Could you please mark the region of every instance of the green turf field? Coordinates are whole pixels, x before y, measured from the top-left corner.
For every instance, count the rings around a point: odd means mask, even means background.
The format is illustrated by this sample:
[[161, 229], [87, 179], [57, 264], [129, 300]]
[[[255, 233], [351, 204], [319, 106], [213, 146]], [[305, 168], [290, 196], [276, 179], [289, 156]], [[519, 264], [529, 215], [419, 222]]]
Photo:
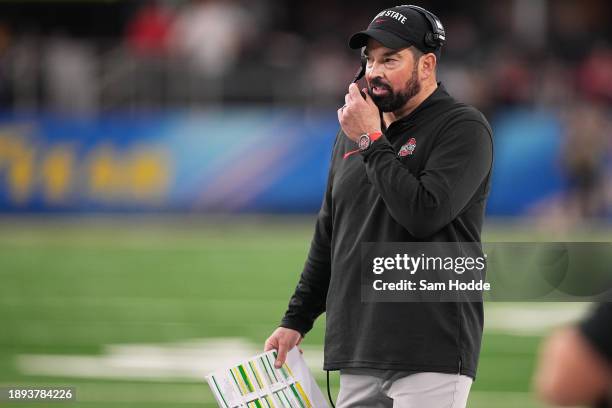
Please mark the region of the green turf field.
[[[311, 219], [244, 219], [228, 222], [191, 219], [171, 220], [116, 218], [48, 220], [32, 218], [0, 220], [0, 386], [76, 386], [77, 402], [51, 405], [55, 407], [216, 407], [203, 377], [209, 368], [224, 361], [233, 362], [235, 356], [257, 352], [282, 315], [303, 264], [312, 232]], [[542, 305], [488, 304], [487, 324], [478, 378], [470, 398], [469, 407], [539, 407], [529, 391], [536, 350], [548, 324], [579, 315], [585, 304]], [[325, 387], [325, 378], [320, 366], [324, 323], [321, 318], [304, 343], [305, 354], [321, 386]], [[486, 233], [489, 240], [519, 240], [533, 237], [532, 232], [514, 228], [493, 228]], [[40, 403], [18, 403], [15, 407], [42, 407]], [[332, 393], [337, 394], [337, 374], [332, 374]], [[597, 239], [610, 239], [605, 233]]]

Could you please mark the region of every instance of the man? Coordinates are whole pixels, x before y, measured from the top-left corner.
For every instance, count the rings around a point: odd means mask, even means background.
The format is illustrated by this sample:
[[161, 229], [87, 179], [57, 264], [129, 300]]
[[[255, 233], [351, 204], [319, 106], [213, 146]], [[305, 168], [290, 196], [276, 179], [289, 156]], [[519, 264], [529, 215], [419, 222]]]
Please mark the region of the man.
[[321, 313], [327, 312], [324, 370], [340, 370], [339, 407], [464, 407], [476, 370], [482, 334], [483, 316], [482, 303], [362, 303], [360, 297], [360, 244], [366, 242], [479, 242], [489, 188], [492, 162], [492, 132], [484, 116], [472, 107], [456, 102], [436, 80], [436, 68], [443, 38], [435, 16], [413, 6], [399, 6], [380, 12], [365, 30], [352, 36], [348, 44], [355, 49], [364, 47], [367, 60], [365, 78], [368, 86], [363, 98], [356, 84], [351, 84], [338, 117], [342, 129], [336, 137], [325, 195], [304, 269], [280, 326], [266, 341], [266, 349], [279, 349], [277, 365], [284, 361], [287, 351], [299, 343]]
[[612, 303], [601, 303], [587, 318], [575, 326], [562, 329], [554, 333], [545, 343], [542, 349], [539, 366], [536, 372], [535, 381], [536, 389], [541, 398], [548, 403], [561, 406], [569, 406], [586, 405], [596, 407], [612, 407]]

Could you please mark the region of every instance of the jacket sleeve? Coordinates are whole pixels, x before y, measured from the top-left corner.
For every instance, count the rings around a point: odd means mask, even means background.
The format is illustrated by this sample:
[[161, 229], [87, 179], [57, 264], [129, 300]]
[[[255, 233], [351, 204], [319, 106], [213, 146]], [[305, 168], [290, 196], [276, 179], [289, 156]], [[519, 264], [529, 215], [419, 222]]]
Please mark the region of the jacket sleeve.
[[391, 216], [416, 238], [424, 239], [434, 234], [455, 219], [468, 203], [483, 181], [490, 173], [493, 157], [492, 136], [488, 127], [483, 122], [476, 120], [463, 120], [450, 125], [440, 134], [439, 139], [423, 169], [419, 174], [414, 174], [399, 161], [392, 146], [385, 137], [380, 138], [366, 151], [362, 153], [368, 178], [381, 196], [386, 205]]
[[317, 317], [325, 311], [327, 294], [331, 273], [331, 248], [332, 226], [332, 202], [331, 198], [335, 152], [341, 132], [339, 132], [336, 136], [325, 194], [316, 222], [314, 234], [306, 261], [297, 286], [289, 302], [288, 308], [279, 326], [297, 330], [304, 336], [312, 327]]

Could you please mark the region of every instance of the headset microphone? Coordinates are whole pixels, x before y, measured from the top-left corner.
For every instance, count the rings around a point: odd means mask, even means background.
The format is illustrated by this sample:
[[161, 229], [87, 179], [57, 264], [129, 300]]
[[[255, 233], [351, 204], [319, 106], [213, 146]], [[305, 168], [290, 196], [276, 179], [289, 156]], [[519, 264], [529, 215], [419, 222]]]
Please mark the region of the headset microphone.
[[365, 74], [367, 60], [362, 50], [360, 58], [360, 62], [361, 64], [352, 81], [352, 83], [355, 83], [361, 79]]
[[[362, 48], [360, 58], [360, 62], [361, 64], [353, 79], [351, 83], [356, 83], [365, 75], [366, 69], [367, 60], [364, 53]], [[360, 92], [363, 98], [366, 99], [364, 92], [360, 90]]]

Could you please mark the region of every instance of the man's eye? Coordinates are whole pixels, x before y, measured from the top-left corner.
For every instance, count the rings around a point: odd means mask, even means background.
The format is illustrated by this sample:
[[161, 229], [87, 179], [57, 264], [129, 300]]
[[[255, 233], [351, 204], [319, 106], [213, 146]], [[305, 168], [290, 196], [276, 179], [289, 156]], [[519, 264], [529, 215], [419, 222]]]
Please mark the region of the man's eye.
[[392, 58], [386, 58], [385, 61], [385, 63], [391, 62], [395, 62], [396, 60]]

